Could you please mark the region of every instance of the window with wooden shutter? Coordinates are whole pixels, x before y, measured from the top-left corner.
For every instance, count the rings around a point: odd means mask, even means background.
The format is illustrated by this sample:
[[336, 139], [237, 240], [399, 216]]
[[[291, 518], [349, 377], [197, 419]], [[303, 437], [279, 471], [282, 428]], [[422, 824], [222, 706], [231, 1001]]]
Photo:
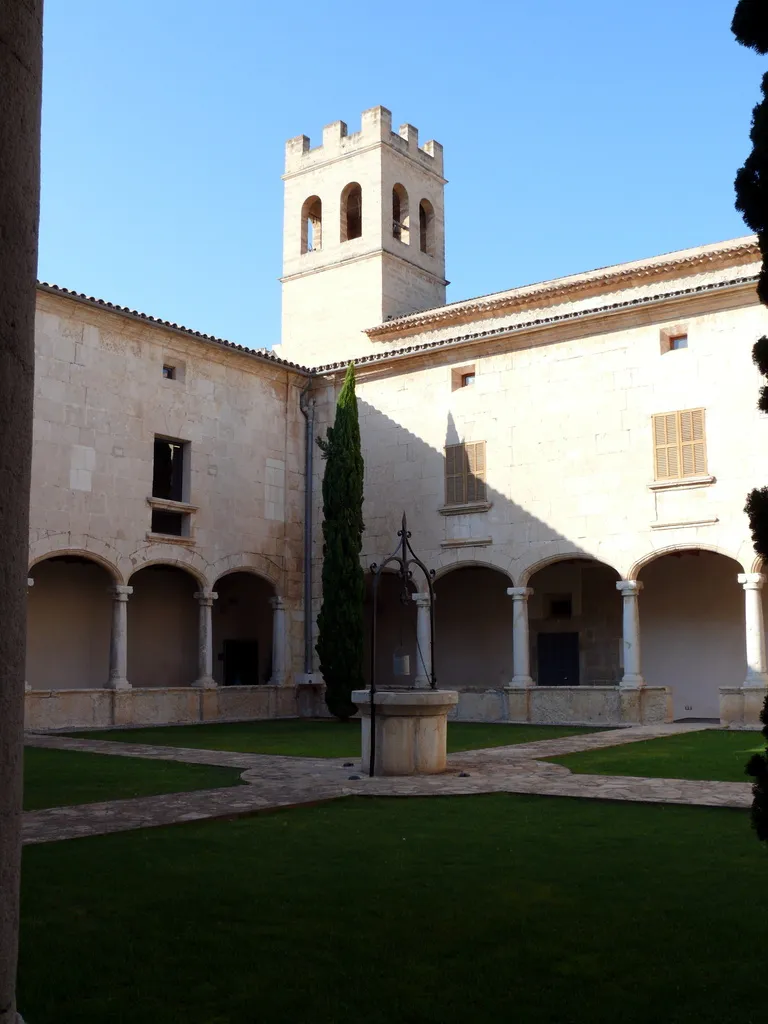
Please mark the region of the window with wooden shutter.
[[655, 475], [656, 480], [678, 479], [707, 474], [704, 409], [696, 409], [653, 415]]
[[486, 501], [486, 462], [485, 441], [447, 446], [445, 450], [445, 505], [456, 505], [482, 502]]

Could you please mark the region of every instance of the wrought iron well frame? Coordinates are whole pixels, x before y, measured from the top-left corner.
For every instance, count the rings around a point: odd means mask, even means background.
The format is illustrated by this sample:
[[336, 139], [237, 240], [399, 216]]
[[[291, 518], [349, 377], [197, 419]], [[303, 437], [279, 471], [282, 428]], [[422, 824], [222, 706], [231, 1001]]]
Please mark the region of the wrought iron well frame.
[[[430, 689], [435, 690], [437, 686], [435, 670], [434, 643], [434, 594], [433, 583], [436, 571], [428, 569], [415, 553], [410, 543], [411, 534], [407, 527], [407, 521], [405, 511], [402, 517], [401, 529], [397, 533], [399, 540], [398, 545], [389, 557], [380, 564], [374, 563], [370, 564], [370, 571], [373, 576], [370, 682], [370, 733], [369, 756], [369, 776], [374, 777], [376, 749], [376, 707], [375, 702], [376, 682], [377, 626], [378, 589], [382, 574], [387, 567], [393, 564], [399, 566], [396, 575], [402, 582], [404, 594], [409, 594], [408, 585], [413, 579], [412, 565], [418, 567], [423, 573], [426, 581], [429, 600], [430, 632], [429, 644], [430, 658]], [[421, 656], [423, 666], [423, 657], [418, 644], [418, 626], [417, 629], [417, 655]]]

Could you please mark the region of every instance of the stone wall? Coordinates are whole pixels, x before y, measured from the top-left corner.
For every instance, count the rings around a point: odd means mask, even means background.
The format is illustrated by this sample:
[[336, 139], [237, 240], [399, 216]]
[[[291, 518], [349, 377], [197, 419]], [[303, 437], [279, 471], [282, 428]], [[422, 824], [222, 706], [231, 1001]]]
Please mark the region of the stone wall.
[[[63, 647], [46, 643], [78, 610], [67, 608], [67, 597], [47, 586], [62, 564], [46, 562], [51, 556], [85, 558], [105, 569], [105, 584], [129, 585], [139, 569], [158, 564], [185, 571], [189, 591], [213, 589], [222, 575], [239, 570], [257, 574], [287, 603], [288, 681], [302, 669], [302, 605], [304, 422], [298, 402], [306, 376], [247, 352], [43, 287], [39, 289], [36, 328], [35, 443], [32, 473], [30, 548], [31, 576], [40, 578], [30, 597], [33, 631], [37, 615], [42, 629], [29, 660], [32, 685], [44, 688], [103, 686], [103, 655], [110, 631], [94, 619], [89, 629], [100, 637], [92, 643], [81, 635], [62, 642], [80, 644], [80, 652], [64, 666], [54, 651]], [[142, 609], [133, 611], [128, 602], [130, 662], [140, 664], [135, 678], [141, 687], [185, 684], [193, 680], [197, 604], [183, 612], [178, 636], [160, 628], [154, 641], [130, 636]], [[186, 441], [187, 477], [184, 499], [191, 511], [189, 536], [171, 537], [151, 533], [154, 436]], [[174, 618], [174, 602], [146, 614]], [[172, 646], [188, 652], [165, 662]], [[163, 376], [163, 365], [174, 366], [175, 380]], [[70, 592], [69, 599], [76, 605], [87, 598]], [[90, 643], [99, 656], [84, 653]], [[136, 590], [136, 606], [145, 600]]]
[[[768, 420], [740, 396], [757, 393], [760, 378], [751, 360], [751, 342], [768, 328], [768, 316], [750, 287], [729, 284], [751, 268], [733, 266], [614, 293], [518, 314], [530, 318], [574, 308], [584, 318], [496, 341], [485, 339], [447, 352], [421, 352], [358, 370], [358, 394], [365, 463], [364, 566], [391, 550], [405, 510], [414, 547], [429, 567], [436, 569], [438, 592], [444, 575], [466, 567], [484, 567], [504, 573], [511, 585], [532, 587], [537, 594], [560, 585], [537, 571], [571, 559], [602, 563], [601, 599], [582, 624], [583, 683], [616, 683], [621, 676], [621, 598], [610, 589], [612, 580], [648, 578], [639, 600], [642, 645], [647, 653], [648, 683], [672, 689], [676, 717], [716, 717], [718, 688], [744, 672], [743, 593], [735, 577], [756, 564], [743, 507], [745, 494], [762, 476], [763, 451], [768, 441]], [[705, 408], [708, 474], [658, 487], [654, 477], [652, 415], [689, 408]], [[475, 508], [445, 509], [445, 445], [485, 440], [487, 460], [487, 505]], [[712, 552], [712, 559], [678, 560], [665, 569], [679, 590], [673, 623], [655, 610], [658, 572], [648, 565], [661, 555], [691, 550]], [[623, 305], [598, 319], [587, 317], [588, 308], [609, 299], [649, 298], [654, 289], [671, 297], [636, 311]], [[341, 374], [316, 389], [320, 408], [330, 419]], [[452, 684], [499, 689], [499, 673], [490, 667], [485, 678], [455, 679]], [[687, 332], [688, 348], [665, 352], [664, 339], [673, 328]], [[402, 344], [428, 343], [448, 332], [448, 327], [408, 334]], [[684, 672], [663, 638], [671, 627], [686, 661]], [[704, 653], [714, 630], [725, 630], [722, 649], [714, 659]], [[511, 632], [511, 601], [507, 629], [500, 620], [493, 643], [506, 643]], [[455, 388], [463, 367], [476, 373], [473, 386]], [[480, 592], [468, 588], [462, 599], [469, 608], [480, 599]], [[452, 635], [454, 649], [470, 643], [469, 631]], [[486, 327], [486, 320], [461, 325], [461, 332]], [[531, 643], [541, 625], [531, 618]], [[689, 296], [672, 295], [684, 287], [692, 289]]]
[[[281, 344], [277, 350], [282, 357], [312, 366], [360, 356], [376, 350], [364, 331], [390, 318], [441, 305], [445, 302], [445, 248], [443, 203], [442, 148], [433, 141], [420, 148], [416, 129], [408, 124], [393, 134], [391, 113], [382, 106], [363, 112], [360, 132], [348, 134], [344, 122], [335, 122], [324, 129], [322, 145], [312, 146], [305, 135], [287, 142], [284, 206], [283, 313]], [[362, 194], [362, 232], [359, 238], [342, 238], [342, 193], [351, 182], [359, 184]], [[322, 204], [322, 247], [302, 252], [302, 211], [308, 198], [317, 196]], [[394, 185], [401, 185], [408, 197], [409, 221], [408, 239], [394, 234], [392, 194]], [[431, 252], [421, 252], [419, 232], [419, 203], [425, 199], [434, 211]]]
[[298, 713], [297, 687], [267, 686], [223, 687], [208, 691], [186, 687], [168, 687], [161, 689], [134, 689], [119, 692], [102, 689], [80, 689], [37, 691], [27, 692], [25, 700], [25, 727], [33, 731], [154, 725], [296, 717]]

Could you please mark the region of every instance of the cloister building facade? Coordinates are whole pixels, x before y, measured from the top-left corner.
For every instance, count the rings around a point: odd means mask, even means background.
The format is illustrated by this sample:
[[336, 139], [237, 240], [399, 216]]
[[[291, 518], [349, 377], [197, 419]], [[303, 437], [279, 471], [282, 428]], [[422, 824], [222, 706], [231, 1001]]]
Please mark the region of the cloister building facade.
[[[459, 717], [484, 720], [613, 723], [709, 717], [734, 726], [755, 724], [768, 686], [764, 576], [751, 544], [743, 503], [749, 490], [764, 483], [768, 420], [755, 408], [760, 379], [749, 354], [768, 319], [754, 292], [760, 258], [754, 238], [737, 239], [446, 305], [442, 149], [408, 125], [393, 133], [388, 110], [367, 110], [355, 135], [340, 121], [325, 128], [321, 147], [300, 135], [286, 147], [282, 345], [271, 352], [244, 348], [50, 285], [39, 286], [30, 573], [27, 720], [35, 728], [318, 714], [323, 694], [312, 647], [320, 597], [322, 460], [310, 458], [314, 438], [330, 424], [346, 362], [355, 359], [365, 465], [364, 566], [391, 550], [404, 511], [419, 555], [435, 570], [436, 670], [439, 685], [460, 690]], [[392, 578], [382, 586], [379, 679], [392, 681], [392, 652], [410, 652], [416, 686], [426, 679], [428, 605], [422, 592], [406, 607]]]

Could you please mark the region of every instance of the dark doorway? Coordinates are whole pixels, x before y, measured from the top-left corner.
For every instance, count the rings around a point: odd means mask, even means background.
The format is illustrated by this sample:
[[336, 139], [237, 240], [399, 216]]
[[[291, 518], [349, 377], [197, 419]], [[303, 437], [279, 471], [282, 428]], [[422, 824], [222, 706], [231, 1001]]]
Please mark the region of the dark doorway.
[[224, 686], [255, 685], [259, 684], [259, 674], [258, 641], [232, 639], [223, 641], [224, 651]]
[[579, 686], [579, 632], [574, 632], [539, 633], [537, 643], [538, 665], [538, 686]]

